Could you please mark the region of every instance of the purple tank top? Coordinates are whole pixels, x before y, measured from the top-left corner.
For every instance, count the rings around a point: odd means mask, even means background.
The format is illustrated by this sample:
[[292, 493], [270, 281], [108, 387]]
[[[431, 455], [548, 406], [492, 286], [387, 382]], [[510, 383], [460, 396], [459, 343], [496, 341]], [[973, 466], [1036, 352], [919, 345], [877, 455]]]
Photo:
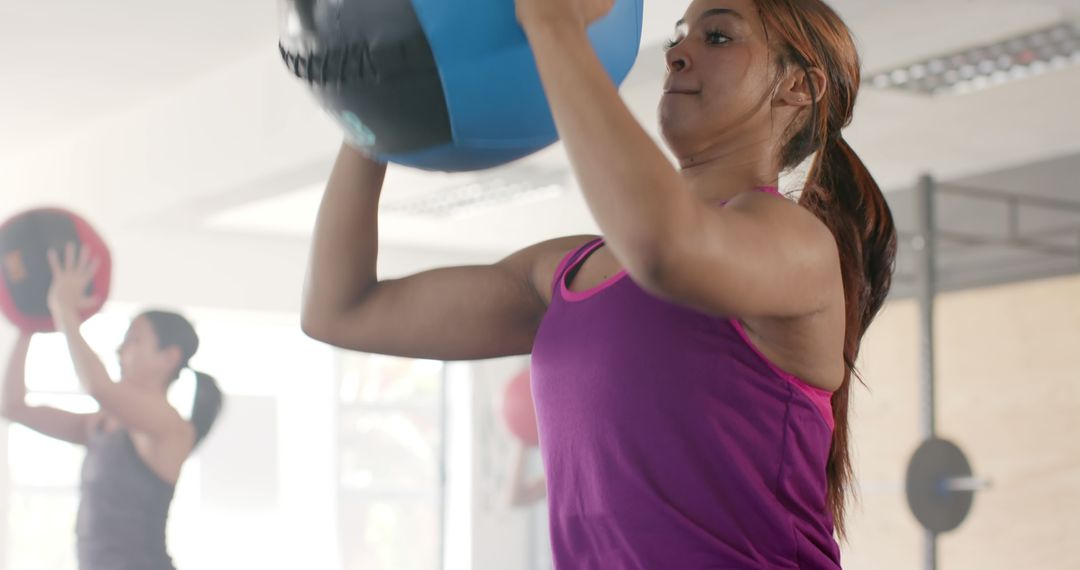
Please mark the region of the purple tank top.
[[840, 569], [839, 552], [826, 502], [826, 464], [833, 430], [828, 392], [812, 387], [774, 366], [751, 344], [738, 320], [708, 315], [653, 297], [622, 272], [588, 292], [571, 292], [567, 285], [586, 258], [603, 244], [598, 240], [570, 253], [556, 272], [553, 299], [535, 340], [532, 359], [532, 383], [549, 494], [550, 528], [556, 570], [702, 570], [776, 568]]

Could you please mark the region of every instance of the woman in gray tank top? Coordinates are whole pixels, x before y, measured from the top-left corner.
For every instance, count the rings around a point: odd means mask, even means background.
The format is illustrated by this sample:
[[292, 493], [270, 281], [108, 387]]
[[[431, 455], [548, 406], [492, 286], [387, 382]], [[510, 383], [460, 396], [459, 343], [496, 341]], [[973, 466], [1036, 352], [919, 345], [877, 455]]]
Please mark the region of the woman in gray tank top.
[[80, 384], [100, 405], [98, 413], [78, 414], [43, 406], [26, 404], [25, 363], [31, 336], [25, 333], [15, 343], [4, 379], [0, 412], [4, 417], [48, 436], [85, 446], [87, 451], [82, 470], [80, 503], [77, 519], [77, 551], [80, 570], [174, 570], [166, 547], [165, 528], [174, 488], [186, 459], [207, 435], [220, 410], [223, 398], [214, 378], [196, 371], [197, 387], [189, 421], [170, 405], [165, 394], [198, 349], [199, 340], [191, 324], [179, 314], [161, 311], [147, 311], [134, 318], [118, 351], [121, 374], [116, 382], [108, 376], [105, 367], [80, 334], [80, 309], [91, 301], [84, 295], [97, 263], [69, 243], [64, 252], [49, 252], [54, 279], [48, 295], [49, 307], [57, 328], [64, 335]]

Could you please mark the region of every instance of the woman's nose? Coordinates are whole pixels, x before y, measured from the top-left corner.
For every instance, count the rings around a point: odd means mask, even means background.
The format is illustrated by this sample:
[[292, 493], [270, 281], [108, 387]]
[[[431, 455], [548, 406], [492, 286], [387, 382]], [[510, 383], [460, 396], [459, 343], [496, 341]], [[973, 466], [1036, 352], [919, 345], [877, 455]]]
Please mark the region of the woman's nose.
[[678, 45], [669, 50], [666, 55], [668, 72], [674, 73], [686, 71], [690, 66], [690, 60], [683, 49], [682, 51]]

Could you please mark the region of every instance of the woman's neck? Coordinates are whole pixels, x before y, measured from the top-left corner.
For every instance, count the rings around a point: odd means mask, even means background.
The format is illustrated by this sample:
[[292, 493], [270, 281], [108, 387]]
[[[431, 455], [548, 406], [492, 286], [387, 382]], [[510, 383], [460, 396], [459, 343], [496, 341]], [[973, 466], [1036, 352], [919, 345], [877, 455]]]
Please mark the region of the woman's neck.
[[743, 192], [757, 188], [778, 186], [779, 171], [774, 161], [768, 158], [770, 153], [755, 145], [737, 149], [713, 149], [690, 157], [680, 158], [680, 172], [690, 191], [704, 202], [710, 203], [725, 202]]
[[119, 382], [132, 387], [135, 389], [152, 394], [166, 396], [169, 388], [169, 383], [161, 380], [141, 379], [137, 380], [121, 377]]

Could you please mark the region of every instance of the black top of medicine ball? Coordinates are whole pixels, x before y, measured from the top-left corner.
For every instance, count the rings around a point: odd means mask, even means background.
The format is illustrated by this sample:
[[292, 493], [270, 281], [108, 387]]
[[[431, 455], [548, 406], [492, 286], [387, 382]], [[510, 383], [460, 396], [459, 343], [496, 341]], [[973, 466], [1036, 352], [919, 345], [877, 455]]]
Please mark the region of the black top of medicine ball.
[[281, 31], [280, 50], [285, 64], [295, 76], [306, 82], [322, 106], [335, 117], [354, 141], [381, 154], [409, 153], [452, 143], [450, 116], [432, 48], [411, 3], [407, 0], [280, 0]]
[[434, 56], [410, 2], [399, 0], [283, 0], [281, 12], [281, 50], [286, 62], [298, 77], [316, 83], [360, 81], [376, 82], [399, 76], [437, 72]]

